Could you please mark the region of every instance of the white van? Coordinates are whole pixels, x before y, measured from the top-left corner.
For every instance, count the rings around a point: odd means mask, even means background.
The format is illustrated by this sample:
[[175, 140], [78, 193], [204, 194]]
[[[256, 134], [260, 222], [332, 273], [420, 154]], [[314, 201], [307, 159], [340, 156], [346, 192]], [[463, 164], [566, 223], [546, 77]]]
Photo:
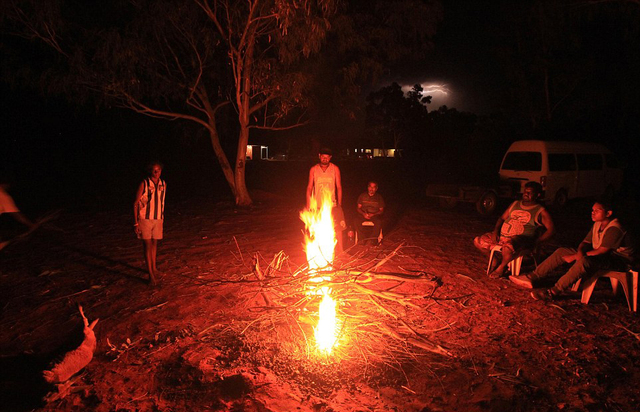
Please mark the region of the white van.
[[606, 147], [594, 143], [527, 140], [514, 142], [505, 154], [499, 173], [501, 181], [515, 184], [515, 189], [522, 193], [525, 184], [529, 181], [539, 182], [543, 188], [542, 199], [547, 203], [553, 202], [557, 205], [562, 206], [570, 199], [596, 196], [617, 191], [622, 187], [623, 172], [614, 156]]

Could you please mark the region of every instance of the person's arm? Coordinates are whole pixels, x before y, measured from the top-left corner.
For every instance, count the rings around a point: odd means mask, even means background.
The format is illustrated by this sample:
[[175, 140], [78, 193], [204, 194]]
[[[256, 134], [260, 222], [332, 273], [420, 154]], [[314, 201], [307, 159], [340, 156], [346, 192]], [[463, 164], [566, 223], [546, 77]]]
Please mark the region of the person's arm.
[[342, 206], [342, 194], [341, 175], [340, 170], [336, 165], [336, 184], [337, 198], [338, 206]]
[[585, 252], [585, 256], [596, 256], [605, 254], [615, 250], [615, 246], [619, 244], [624, 236], [624, 232], [616, 227], [606, 228], [600, 247]]
[[357, 212], [364, 217], [367, 218], [365, 213], [362, 207], [362, 205], [363, 204], [359, 203], [357, 205]]
[[134, 208], [134, 229], [137, 234], [139, 230], [139, 202], [142, 196], [144, 189], [144, 182], [141, 182], [141, 183], [138, 189], [135, 197]]
[[586, 238], [591, 239], [590, 236], [588, 236], [578, 245], [576, 253], [571, 255], [567, 255], [562, 258], [565, 262], [570, 263], [580, 259], [586, 255], [592, 248], [592, 243]]
[[500, 230], [503, 224], [508, 218], [511, 207], [508, 207], [498, 219], [495, 225], [494, 229], [492, 233], [492, 239], [495, 243], [499, 241]]
[[543, 209], [540, 216], [541, 220], [541, 224], [545, 227], [545, 230], [537, 240], [537, 244], [543, 242], [552, 237], [555, 233], [555, 226], [553, 221], [549, 213], [544, 209]]
[[310, 207], [310, 201], [314, 183], [313, 180], [313, 167], [312, 167], [309, 172], [308, 185], [307, 184], [306, 197], [306, 206], [308, 210]]

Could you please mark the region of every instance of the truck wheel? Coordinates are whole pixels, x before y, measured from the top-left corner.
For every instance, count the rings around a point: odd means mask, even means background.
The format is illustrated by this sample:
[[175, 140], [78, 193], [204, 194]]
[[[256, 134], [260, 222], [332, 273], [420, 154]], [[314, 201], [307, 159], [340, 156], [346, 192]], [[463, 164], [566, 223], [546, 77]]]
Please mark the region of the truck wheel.
[[568, 201], [568, 195], [566, 191], [567, 190], [561, 189], [557, 191], [554, 201], [554, 206], [561, 208], [565, 207]]
[[476, 203], [476, 209], [480, 215], [488, 215], [493, 213], [497, 207], [497, 203], [498, 199], [496, 194], [491, 191], [486, 191], [480, 198]]
[[457, 204], [458, 203], [457, 199], [453, 198], [446, 198], [442, 197], [438, 199], [439, 206], [442, 208], [446, 209], [450, 209], [454, 208]]

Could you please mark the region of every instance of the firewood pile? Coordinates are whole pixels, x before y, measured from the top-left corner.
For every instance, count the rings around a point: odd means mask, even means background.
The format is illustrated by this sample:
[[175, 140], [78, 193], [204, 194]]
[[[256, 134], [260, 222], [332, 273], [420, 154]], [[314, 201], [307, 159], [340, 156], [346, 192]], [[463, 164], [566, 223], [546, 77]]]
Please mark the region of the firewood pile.
[[[275, 345], [290, 358], [302, 360], [313, 360], [325, 363], [350, 361], [366, 365], [376, 364], [397, 365], [421, 356], [433, 354], [444, 357], [453, 357], [454, 353], [437, 343], [437, 333], [453, 327], [446, 320], [429, 315], [428, 306], [435, 303], [433, 293], [441, 284], [440, 279], [426, 273], [401, 273], [384, 271], [385, 264], [395, 257], [402, 248], [402, 244], [381, 258], [360, 263], [357, 258], [347, 262], [334, 262], [334, 267], [324, 271], [312, 271], [307, 267], [295, 268], [284, 253], [280, 252], [269, 262], [258, 254], [253, 257], [253, 272], [229, 281], [244, 283], [242, 302], [250, 315], [233, 326], [237, 333], [260, 345]], [[321, 299], [316, 292], [323, 287], [329, 288], [333, 299], [337, 302], [337, 341], [330, 354], [320, 353], [315, 346], [313, 330], [318, 323], [318, 308]]]

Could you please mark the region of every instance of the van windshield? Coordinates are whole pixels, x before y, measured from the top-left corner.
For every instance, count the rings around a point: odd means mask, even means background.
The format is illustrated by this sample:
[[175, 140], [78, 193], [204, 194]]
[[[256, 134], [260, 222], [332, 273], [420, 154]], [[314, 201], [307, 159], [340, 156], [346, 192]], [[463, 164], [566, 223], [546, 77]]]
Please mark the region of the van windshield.
[[503, 170], [526, 171], [541, 171], [542, 167], [542, 156], [540, 152], [509, 152], [505, 158], [502, 167]]

